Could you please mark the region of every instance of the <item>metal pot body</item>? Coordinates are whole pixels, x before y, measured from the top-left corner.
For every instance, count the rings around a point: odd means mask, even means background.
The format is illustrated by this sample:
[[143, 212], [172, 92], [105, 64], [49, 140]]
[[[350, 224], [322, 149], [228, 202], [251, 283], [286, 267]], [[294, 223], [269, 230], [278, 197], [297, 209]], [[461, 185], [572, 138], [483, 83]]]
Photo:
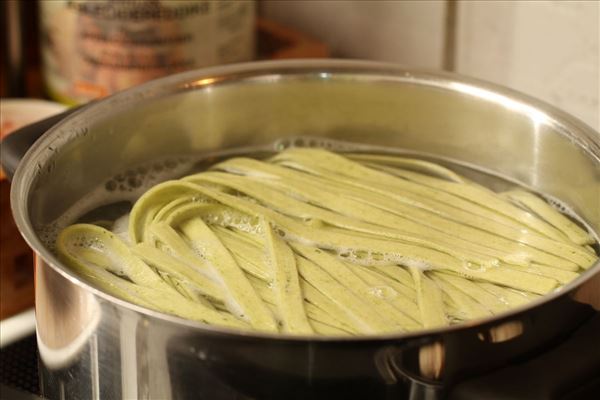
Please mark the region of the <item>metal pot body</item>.
[[36, 314], [44, 395], [53, 398], [174, 398], [244, 399], [249, 398], [437, 398], [460, 379], [501, 366], [515, 359], [539, 352], [597, 313], [593, 306], [598, 290], [600, 263], [560, 291], [511, 313], [493, 319], [407, 335], [351, 339], [279, 337], [236, 333], [207, 327], [134, 306], [93, 289], [62, 265], [43, 243], [44, 227], [100, 184], [120, 172], [165, 155], [182, 155], [268, 143], [287, 137], [320, 137], [406, 149], [459, 161], [493, 171], [564, 201], [598, 233], [600, 229], [600, 140], [598, 134], [575, 119], [541, 102], [496, 86], [448, 74], [408, 71], [395, 66], [351, 61], [298, 61], [243, 64], [191, 72], [161, 79], [121, 93], [79, 111], [46, 133], [26, 155], [16, 173], [12, 191], [13, 212], [22, 233], [38, 254], [36, 266]]

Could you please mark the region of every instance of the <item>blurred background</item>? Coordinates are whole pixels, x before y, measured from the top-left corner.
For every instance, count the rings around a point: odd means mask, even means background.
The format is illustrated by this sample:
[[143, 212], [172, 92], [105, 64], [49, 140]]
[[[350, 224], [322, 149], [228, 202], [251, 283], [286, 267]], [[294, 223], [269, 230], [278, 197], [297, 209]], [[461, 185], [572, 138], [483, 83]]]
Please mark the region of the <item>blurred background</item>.
[[[407, 0], [377, 1], [312, 0], [202, 1], [170, 1], [120, 2], [86, 1], [74, 2], [61, 0], [21, 1], [2, 1], [2, 96], [48, 96], [48, 74], [31, 72], [22, 83], [25, 70], [50, 68], [51, 60], [43, 54], [49, 45], [58, 47], [57, 43], [77, 42], [78, 29], [74, 20], [57, 13], [69, 3], [91, 4], [114, 3], [143, 3], [173, 7], [178, 4], [227, 3], [234, 5], [216, 12], [228, 13], [229, 31], [204, 29], [203, 36], [229, 35], [241, 43], [237, 48], [218, 48], [222, 54], [211, 57], [206, 51], [207, 43], [196, 43], [196, 60], [188, 68], [257, 58], [336, 57], [368, 59], [399, 63], [407, 66], [449, 70], [502, 84], [542, 99], [575, 115], [597, 130], [600, 126], [599, 102], [600, 2], [596, 0], [579, 1]], [[75, 63], [76, 54], [69, 54], [62, 62]], [[254, 38], [243, 26], [256, 26]], [[208, 20], [197, 19], [196, 26], [209, 25]], [[138, 32], [147, 31], [148, 27], [138, 22]], [[254, 46], [251, 52], [245, 51], [244, 46]], [[162, 73], [174, 72], [164, 69]]]
[[265, 17], [303, 31], [327, 43], [333, 56], [380, 60], [398, 63], [413, 67], [450, 70], [505, 85], [544, 100], [575, 115], [597, 130], [600, 126], [599, 96], [600, 90], [599, 33], [600, 1], [498, 1], [452, 0], [426, 1], [262, 1], [258, 10]]
[[[63, 109], [163, 75], [210, 65], [262, 59], [337, 57], [386, 61], [411, 67], [453, 71], [510, 87], [546, 101], [578, 117], [596, 130], [600, 128], [599, 96], [600, 92], [600, 1], [473, 1], [461, 0], [329, 1], [261, 0], [187, 1], [165, 0], [141, 1], [77, 1], [55, 0], [25, 1], [6, 0], [1, 2], [1, 58], [0, 81], [2, 136], [22, 125]], [[0, 319], [16, 314], [33, 305], [32, 255], [13, 225], [8, 199], [10, 183], [0, 175], [1, 234]]]

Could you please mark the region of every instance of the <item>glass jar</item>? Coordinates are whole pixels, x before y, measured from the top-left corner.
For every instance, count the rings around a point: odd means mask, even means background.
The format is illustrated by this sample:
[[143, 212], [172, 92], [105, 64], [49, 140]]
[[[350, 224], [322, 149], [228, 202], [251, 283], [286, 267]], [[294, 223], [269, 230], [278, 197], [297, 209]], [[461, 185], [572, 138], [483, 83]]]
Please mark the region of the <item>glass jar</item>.
[[41, 40], [44, 79], [48, 95], [55, 100], [69, 104], [78, 104], [92, 100], [164, 75], [211, 65], [252, 60], [254, 55], [255, 1], [183, 1], [175, 0], [131, 1], [86, 1], [55, 0], [40, 2]]

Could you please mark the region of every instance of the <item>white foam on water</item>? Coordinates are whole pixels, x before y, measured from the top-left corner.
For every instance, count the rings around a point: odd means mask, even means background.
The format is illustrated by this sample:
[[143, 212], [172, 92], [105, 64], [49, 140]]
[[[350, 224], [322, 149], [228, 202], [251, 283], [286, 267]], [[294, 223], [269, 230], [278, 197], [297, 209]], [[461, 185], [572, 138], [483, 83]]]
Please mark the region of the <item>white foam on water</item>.
[[129, 169], [122, 173], [117, 174], [98, 186], [77, 202], [52, 223], [37, 229], [39, 238], [47, 248], [54, 249], [54, 243], [59, 232], [65, 227], [74, 223], [87, 213], [100, 207], [120, 202], [128, 201], [133, 204], [141, 195], [157, 184], [180, 176], [190, 169], [192, 162], [191, 158], [177, 157], [170, 157], [163, 160], [154, 162], [148, 165]]

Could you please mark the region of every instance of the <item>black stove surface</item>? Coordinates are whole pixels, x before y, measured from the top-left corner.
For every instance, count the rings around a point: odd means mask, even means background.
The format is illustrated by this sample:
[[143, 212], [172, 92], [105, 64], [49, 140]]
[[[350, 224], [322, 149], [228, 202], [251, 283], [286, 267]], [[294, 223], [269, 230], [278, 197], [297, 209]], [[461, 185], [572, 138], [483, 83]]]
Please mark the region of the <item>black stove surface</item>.
[[[38, 365], [37, 344], [35, 335], [31, 335], [12, 344], [0, 350], [0, 399], [13, 400], [20, 400], [19, 395], [40, 395], [40, 389], [38, 373]], [[30, 396], [20, 397], [23, 399], [30, 399], [35, 397]]]

